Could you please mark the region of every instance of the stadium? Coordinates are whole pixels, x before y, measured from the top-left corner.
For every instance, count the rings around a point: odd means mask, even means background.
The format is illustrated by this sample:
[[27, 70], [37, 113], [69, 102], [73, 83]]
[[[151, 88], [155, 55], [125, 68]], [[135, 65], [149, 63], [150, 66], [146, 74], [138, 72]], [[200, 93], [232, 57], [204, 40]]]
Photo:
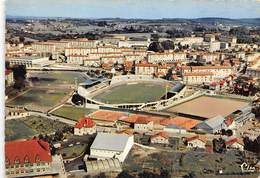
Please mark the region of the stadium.
[[112, 107], [128, 109], [141, 110], [159, 110], [170, 104], [172, 102], [182, 97], [186, 88], [185, 85], [179, 82], [173, 82], [150, 76], [144, 75], [126, 75], [122, 76], [114, 76], [111, 80], [97, 79], [88, 80], [83, 83], [80, 83], [78, 87], [78, 94], [84, 98], [86, 104], [91, 105], [105, 106]]

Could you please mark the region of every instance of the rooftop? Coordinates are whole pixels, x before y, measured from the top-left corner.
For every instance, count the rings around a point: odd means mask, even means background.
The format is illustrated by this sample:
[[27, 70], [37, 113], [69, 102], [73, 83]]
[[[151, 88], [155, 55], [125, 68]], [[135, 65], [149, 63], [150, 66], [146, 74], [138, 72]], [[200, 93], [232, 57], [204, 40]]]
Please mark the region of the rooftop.
[[111, 111], [103, 110], [99, 110], [97, 111], [96, 111], [93, 113], [89, 115], [92, 119], [97, 120], [110, 122], [114, 122], [118, 120], [123, 116], [125, 116], [125, 113], [121, 112]]
[[31, 139], [33, 140], [23, 140], [6, 142], [5, 145], [5, 157], [8, 162], [9, 160], [9, 165], [14, 165], [15, 161], [19, 160], [19, 164], [23, 165], [27, 160], [29, 164], [30, 163], [34, 163], [38, 161], [41, 162], [51, 162], [52, 160], [52, 156], [51, 158], [49, 143], [41, 140], [35, 139]]
[[126, 134], [122, 134], [106, 133], [98, 133], [90, 149], [108, 150], [112, 151], [116, 151], [123, 152], [124, 148], [125, 149], [127, 142], [129, 138], [130, 137]]

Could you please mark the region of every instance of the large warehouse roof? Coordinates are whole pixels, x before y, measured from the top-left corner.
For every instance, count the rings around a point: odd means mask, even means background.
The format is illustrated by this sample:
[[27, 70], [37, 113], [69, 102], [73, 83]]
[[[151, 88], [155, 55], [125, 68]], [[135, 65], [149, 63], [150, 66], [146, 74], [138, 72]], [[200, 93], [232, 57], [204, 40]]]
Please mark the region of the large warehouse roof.
[[98, 133], [92, 145], [91, 144], [91, 149], [105, 150], [116, 151], [122, 152], [125, 148], [129, 137], [127, 134], [122, 134], [104, 133]]

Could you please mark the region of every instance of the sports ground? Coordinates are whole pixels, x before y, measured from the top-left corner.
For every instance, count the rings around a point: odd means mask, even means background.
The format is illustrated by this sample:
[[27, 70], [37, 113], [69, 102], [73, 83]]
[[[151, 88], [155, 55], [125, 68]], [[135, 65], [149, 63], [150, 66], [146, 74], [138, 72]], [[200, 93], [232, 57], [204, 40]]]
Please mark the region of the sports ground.
[[221, 115], [224, 117], [234, 112], [239, 109], [248, 105], [248, 102], [229, 98], [222, 98], [206, 96], [202, 96], [186, 102], [185, 102], [168, 109], [168, 110], [165, 111], [189, 115], [203, 118], [207, 119], [210, 118], [218, 116], [216, 115]]
[[93, 99], [101, 102], [110, 104], [131, 103], [144, 103], [156, 101], [160, 100], [161, 97], [165, 94], [166, 90], [166, 84], [158, 83], [132, 83], [128, 84], [123, 84], [118, 86], [114, 86], [97, 95], [93, 97]]

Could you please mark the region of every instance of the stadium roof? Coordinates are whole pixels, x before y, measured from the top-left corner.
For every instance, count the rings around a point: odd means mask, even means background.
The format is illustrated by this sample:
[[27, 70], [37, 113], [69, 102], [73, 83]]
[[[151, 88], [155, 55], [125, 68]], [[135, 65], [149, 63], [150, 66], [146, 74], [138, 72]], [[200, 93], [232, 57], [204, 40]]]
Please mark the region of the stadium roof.
[[79, 84], [81, 85], [92, 85], [98, 82], [100, 82], [104, 80], [105, 79], [98, 78], [94, 78], [92, 79], [84, 80], [86, 81]]
[[208, 127], [210, 129], [214, 129], [219, 127], [225, 120], [225, 118], [223, 116], [219, 115], [218, 116], [208, 119], [201, 123], [196, 126], [196, 128], [201, 129], [205, 129], [205, 127]]
[[106, 150], [115, 151], [123, 152], [127, 144], [129, 137], [127, 134], [123, 134], [105, 133], [98, 133], [90, 149]]

